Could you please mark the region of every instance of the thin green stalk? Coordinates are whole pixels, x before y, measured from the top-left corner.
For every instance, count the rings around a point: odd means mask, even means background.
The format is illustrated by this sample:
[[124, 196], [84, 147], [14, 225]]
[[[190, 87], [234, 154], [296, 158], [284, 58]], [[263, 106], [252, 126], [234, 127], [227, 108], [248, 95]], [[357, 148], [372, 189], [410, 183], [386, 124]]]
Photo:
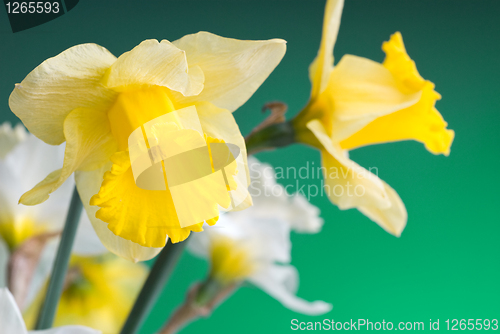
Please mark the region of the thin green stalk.
[[140, 293], [120, 333], [121, 334], [136, 334], [149, 314], [175, 267], [187, 243], [187, 240], [175, 244], [168, 240], [167, 244], [160, 253], [150, 272], [149, 276], [144, 284]]
[[35, 328], [37, 330], [44, 330], [52, 327], [66, 276], [69, 261], [82, 210], [82, 203], [75, 186], [71, 200], [70, 207], [66, 218], [66, 222], [62, 233], [61, 238], [54, 263], [45, 299], [39, 314]]

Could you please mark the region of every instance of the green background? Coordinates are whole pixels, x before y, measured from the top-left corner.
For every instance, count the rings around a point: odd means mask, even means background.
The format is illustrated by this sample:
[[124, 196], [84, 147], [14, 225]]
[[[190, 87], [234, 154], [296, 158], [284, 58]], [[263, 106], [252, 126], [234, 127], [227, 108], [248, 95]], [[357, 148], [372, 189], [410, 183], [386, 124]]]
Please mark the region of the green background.
[[[257, 288], [244, 287], [218, 308], [210, 318], [197, 321], [185, 329], [183, 333], [226, 333], [291, 332], [290, 320], [296, 318], [302, 321], [320, 321], [325, 318], [341, 321], [363, 318], [373, 321], [425, 321], [441, 319], [441, 329], [448, 318], [469, 319], [500, 318], [500, 227], [498, 215], [500, 120], [500, 22], [500, 1], [375, 1], [347, 0], [335, 52], [336, 62], [347, 52], [382, 62], [381, 43], [396, 31], [401, 31], [408, 51], [423, 77], [434, 82], [443, 99], [436, 105], [456, 134], [450, 157], [432, 156], [417, 142], [405, 142], [367, 147], [351, 152], [351, 158], [365, 167], [377, 167], [380, 177], [396, 189], [405, 203], [409, 214], [408, 226], [399, 239], [388, 234], [356, 210], [340, 211], [324, 197], [314, 197], [311, 202], [320, 207], [325, 224], [319, 235], [293, 235], [293, 264], [299, 269], [301, 282], [298, 295], [308, 300], [321, 299], [332, 303], [335, 308], [326, 316], [310, 317], [291, 312]], [[318, 49], [325, 1], [81, 1], [72, 11], [49, 23], [15, 34], [11, 32], [5, 11], [0, 12], [0, 121], [18, 122], [7, 106], [8, 97], [15, 84], [42, 61], [76, 44], [90, 42], [104, 46], [117, 56], [148, 38], [175, 40], [186, 34], [205, 30], [227, 37], [242, 39], [284, 38], [288, 43], [287, 55], [257, 93], [234, 114], [244, 135], [263, 119], [260, 109], [265, 102], [279, 100], [289, 104], [289, 117], [294, 115], [307, 103], [310, 87], [307, 70]], [[153, 333], [181, 301], [192, 282], [204, 278], [208, 268], [205, 262], [185, 253], [177, 269], [141, 333]], [[305, 166], [307, 162], [319, 164], [319, 153], [306, 147], [294, 146], [282, 150], [259, 154], [258, 158], [277, 166]], [[284, 184], [295, 184], [295, 180], [280, 180]], [[313, 183], [319, 180], [301, 181]]]

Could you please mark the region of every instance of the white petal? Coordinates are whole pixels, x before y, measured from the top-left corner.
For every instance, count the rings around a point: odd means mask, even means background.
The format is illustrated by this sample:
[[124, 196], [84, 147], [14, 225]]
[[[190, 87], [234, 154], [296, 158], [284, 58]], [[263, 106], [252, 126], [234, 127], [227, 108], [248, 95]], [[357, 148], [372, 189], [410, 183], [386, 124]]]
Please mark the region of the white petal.
[[[283, 212], [283, 207], [287, 205], [288, 201], [288, 195], [284, 187], [276, 182], [276, 176], [275, 169], [269, 164], [260, 162], [255, 157], [251, 156], [248, 159], [251, 182], [249, 190], [253, 197], [254, 203], [262, 209], [261, 211], [269, 210], [276, 206], [282, 207], [272, 211]], [[270, 216], [277, 213], [273, 212], [270, 212]], [[279, 216], [287, 216], [282, 214]]]
[[295, 267], [289, 266], [270, 265], [266, 269], [253, 276], [250, 281], [272, 297], [279, 301], [284, 306], [293, 311], [309, 315], [320, 315], [328, 312], [332, 309], [332, 305], [323, 301], [319, 301], [309, 302], [296, 296], [298, 285], [298, 273]]
[[64, 155], [65, 145], [55, 146], [47, 144], [30, 133], [24, 142], [20, 144], [6, 157], [5, 162], [20, 183], [23, 191], [29, 190], [37, 183], [44, 179], [46, 175], [62, 166]]
[[[204, 231], [192, 234], [187, 241], [188, 245], [187, 244], [188, 249], [192, 254], [201, 258], [208, 258], [209, 254], [211, 241], [210, 237], [210, 233], [207, 229], [211, 230], [208, 226], [204, 226]], [[219, 223], [218, 221], [216, 227]]]
[[0, 238], [0, 288], [6, 287], [7, 285], [7, 268], [10, 256], [10, 253], [8, 248], [5, 242]]
[[73, 252], [79, 255], [86, 256], [93, 256], [105, 253], [107, 250], [100, 240], [95, 231], [91, 223], [85, 210], [83, 210], [80, 220], [75, 242], [73, 246]]
[[2, 159], [19, 143], [25, 140], [27, 135], [27, 132], [22, 124], [17, 124], [13, 129], [9, 122], [5, 122], [0, 125], [0, 159]]
[[325, 9], [321, 42], [317, 57], [315, 59], [309, 68], [309, 74], [312, 85], [311, 99], [317, 97], [320, 93], [324, 91], [327, 85], [333, 66], [334, 59], [333, 56], [333, 50], [338, 34], [344, 2], [343, 0], [328, 0]]
[[286, 51], [286, 41], [279, 39], [273, 39], [265, 41], [245, 41], [221, 37], [207, 32], [200, 32], [196, 34], [187, 35], [172, 43], [180, 49], [185, 51], [188, 63], [198, 65], [203, 71], [205, 78], [203, 91], [196, 97], [186, 99], [182, 102], [206, 101], [210, 102], [221, 108], [227, 109], [232, 112], [245, 103], [260, 86], [280, 62]]
[[61, 144], [65, 139], [63, 131], [63, 123], [67, 115], [76, 108], [81, 107], [106, 111], [114, 100], [116, 93], [103, 87], [100, 82], [106, 70], [115, 62], [116, 58], [106, 49], [95, 44], [82, 44], [69, 48], [58, 55], [45, 61], [32, 71], [21, 83], [17, 84], [9, 99], [9, 105], [11, 109], [23, 122], [30, 132], [47, 143], [55, 145]]
[[[36, 222], [47, 224], [51, 230], [56, 230], [62, 227], [65, 219], [74, 183], [72, 179], [68, 180], [60, 187], [60, 191], [54, 193], [52, 197], [43, 204], [36, 206], [26, 206], [17, 204], [22, 194], [29, 190], [49, 173], [61, 166], [63, 160], [65, 147], [64, 144], [59, 146], [48, 145], [30, 133], [25, 140], [14, 148], [0, 164], [0, 206], [3, 208], [6, 204], [10, 209], [10, 221], [20, 221], [24, 219], [31, 219]], [[8, 221], [6, 217], [2, 218], [7, 212], [7, 210], [0, 210], [0, 221]]]
[[23, 334], [27, 333], [26, 327], [23, 319], [19, 309], [15, 301], [13, 296], [7, 288], [0, 288], [0, 325], [2, 329], [2, 333], [7, 334]]
[[31, 281], [29, 287], [25, 300], [22, 304], [29, 307], [34, 300], [45, 286], [48, 278], [52, 270], [60, 238], [54, 238], [47, 242], [47, 243], [43, 249], [42, 253], [40, 257]]
[[89, 218], [94, 228], [96, 233], [105, 247], [110, 251], [123, 258], [136, 262], [149, 260], [158, 254], [162, 248], [152, 248], [144, 247], [125, 239], [119, 237], [113, 234], [108, 228], [106, 223], [95, 217], [95, 213], [100, 208], [96, 206], [89, 206], [90, 198], [98, 192], [102, 183], [104, 173], [111, 168], [111, 162], [100, 169], [86, 172], [78, 170], [75, 174], [75, 179], [82, 202]]
[[18, 210], [17, 202], [22, 192], [19, 188], [19, 184], [17, 183], [10, 170], [4, 163], [3, 161], [0, 161], [0, 223], [10, 223], [15, 221], [16, 213]]
[[153, 39], [144, 41], [130, 51], [121, 55], [112, 67], [105, 83], [108, 88], [112, 88], [116, 90], [121, 90], [127, 86], [142, 85], [152, 85], [163, 86], [180, 93], [185, 96], [198, 95], [203, 88], [204, 75], [201, 69], [195, 66], [188, 69], [185, 52], [179, 49], [167, 40], [158, 41]]
[[301, 194], [297, 193], [292, 198], [291, 203], [288, 208], [289, 218], [292, 229], [297, 232], [302, 233], [318, 233], [321, 229], [325, 220], [319, 217], [320, 213], [319, 208], [313, 205]]

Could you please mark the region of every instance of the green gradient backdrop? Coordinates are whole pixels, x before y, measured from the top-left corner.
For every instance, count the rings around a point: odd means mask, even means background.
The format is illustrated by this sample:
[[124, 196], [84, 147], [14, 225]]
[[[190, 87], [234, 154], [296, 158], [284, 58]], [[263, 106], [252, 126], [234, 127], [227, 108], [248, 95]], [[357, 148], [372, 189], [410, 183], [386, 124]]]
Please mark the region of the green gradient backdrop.
[[[392, 237], [355, 210], [340, 211], [321, 196], [311, 200], [321, 208], [325, 226], [319, 235], [293, 235], [293, 263], [300, 271], [300, 296], [309, 300], [321, 299], [333, 303], [334, 309], [325, 317], [343, 321], [365, 317], [373, 321], [423, 321], [427, 324], [430, 318], [500, 318], [500, 227], [498, 215], [499, 163], [500, 86], [499, 75], [500, 1], [375, 1], [347, 0], [335, 52], [336, 61], [346, 52], [382, 62], [381, 43], [397, 30], [402, 32], [409, 54], [416, 62], [421, 74], [435, 83], [443, 99], [436, 105], [456, 134], [450, 157], [432, 156], [420, 143], [408, 142], [368, 147], [351, 152], [351, 157], [365, 167], [377, 166], [381, 177], [397, 190], [407, 207], [409, 215], [408, 225], [401, 238]], [[266, 101], [277, 100], [288, 102], [291, 117], [307, 102], [310, 88], [307, 70], [319, 47], [324, 1], [82, 1], [71, 12], [53, 21], [26, 31], [14, 34], [10, 31], [4, 9], [0, 15], [0, 121], [18, 122], [8, 108], [8, 97], [15, 84], [42, 61], [76, 44], [93, 42], [104, 46], [116, 55], [129, 50], [143, 40], [149, 38], [174, 40], [186, 34], [206, 30], [223, 36], [244, 39], [266, 39], [278, 37], [288, 41], [288, 51], [282, 63], [251, 99], [235, 115], [244, 135], [264, 118], [258, 110]], [[244, 286], [208, 319], [199, 320], [187, 328], [183, 333], [223, 333], [290, 332], [290, 319], [321, 321], [322, 317], [306, 317], [288, 310], [258, 289]], [[186, 290], [192, 281], [203, 278], [208, 268], [205, 262], [184, 253], [180, 264], [141, 333], [151, 333], [160, 326], [172, 309], [182, 301]], [[258, 158], [278, 166], [304, 166], [307, 161], [319, 164], [319, 153], [304, 147], [294, 146], [280, 151], [259, 154]], [[295, 180], [281, 180], [285, 184], [294, 184]]]

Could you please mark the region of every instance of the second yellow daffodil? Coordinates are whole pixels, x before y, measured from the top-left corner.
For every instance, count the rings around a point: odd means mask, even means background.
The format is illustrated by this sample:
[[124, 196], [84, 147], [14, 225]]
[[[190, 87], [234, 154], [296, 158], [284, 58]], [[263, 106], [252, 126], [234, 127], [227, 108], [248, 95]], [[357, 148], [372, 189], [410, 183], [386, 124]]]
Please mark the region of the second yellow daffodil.
[[381, 64], [365, 58], [349, 55], [344, 56], [334, 68], [333, 63], [333, 49], [338, 33], [343, 6], [343, 0], [329, 0], [326, 5], [321, 44], [318, 54], [309, 69], [312, 86], [310, 101], [293, 121], [298, 141], [314, 146], [321, 151], [326, 191], [331, 201], [341, 209], [356, 208], [390, 233], [399, 236], [406, 225], [407, 213], [403, 203], [396, 192], [376, 175], [363, 168], [348, 158], [348, 151], [362, 146], [410, 139], [422, 142], [431, 153], [448, 155], [455, 132], [446, 128], [447, 124], [435, 107], [436, 100], [440, 99], [440, 95], [434, 91], [434, 84], [420, 76], [414, 63], [406, 52], [400, 32], [394, 34], [382, 47], [386, 55], [385, 61]]
[[[132, 132], [147, 122], [173, 111], [194, 106], [205, 137], [209, 140], [237, 145], [246, 161], [245, 142], [231, 113], [246, 102], [278, 64], [286, 51], [285, 41], [278, 39], [263, 41], [243, 41], [225, 38], [205, 32], [200, 32], [172, 42], [167, 41], [147, 40], [117, 58], [104, 48], [95, 44], [77, 45], [44, 62], [32, 71], [13, 91], [9, 100], [10, 107], [32, 133], [47, 143], [57, 145], [67, 142], [63, 167], [51, 173], [31, 190], [21, 197], [20, 202], [26, 205], [35, 205], [44, 201], [74, 172], [79, 194], [96, 231], [104, 245], [114, 253], [134, 261], [146, 260], [154, 257], [165, 244], [167, 236], [174, 242], [182, 241], [193, 231], [202, 231], [202, 223], [181, 228], [177, 219], [169, 191], [160, 194], [156, 191], [141, 189], [135, 184], [128, 154], [128, 139]], [[248, 169], [239, 171], [248, 178]]]

